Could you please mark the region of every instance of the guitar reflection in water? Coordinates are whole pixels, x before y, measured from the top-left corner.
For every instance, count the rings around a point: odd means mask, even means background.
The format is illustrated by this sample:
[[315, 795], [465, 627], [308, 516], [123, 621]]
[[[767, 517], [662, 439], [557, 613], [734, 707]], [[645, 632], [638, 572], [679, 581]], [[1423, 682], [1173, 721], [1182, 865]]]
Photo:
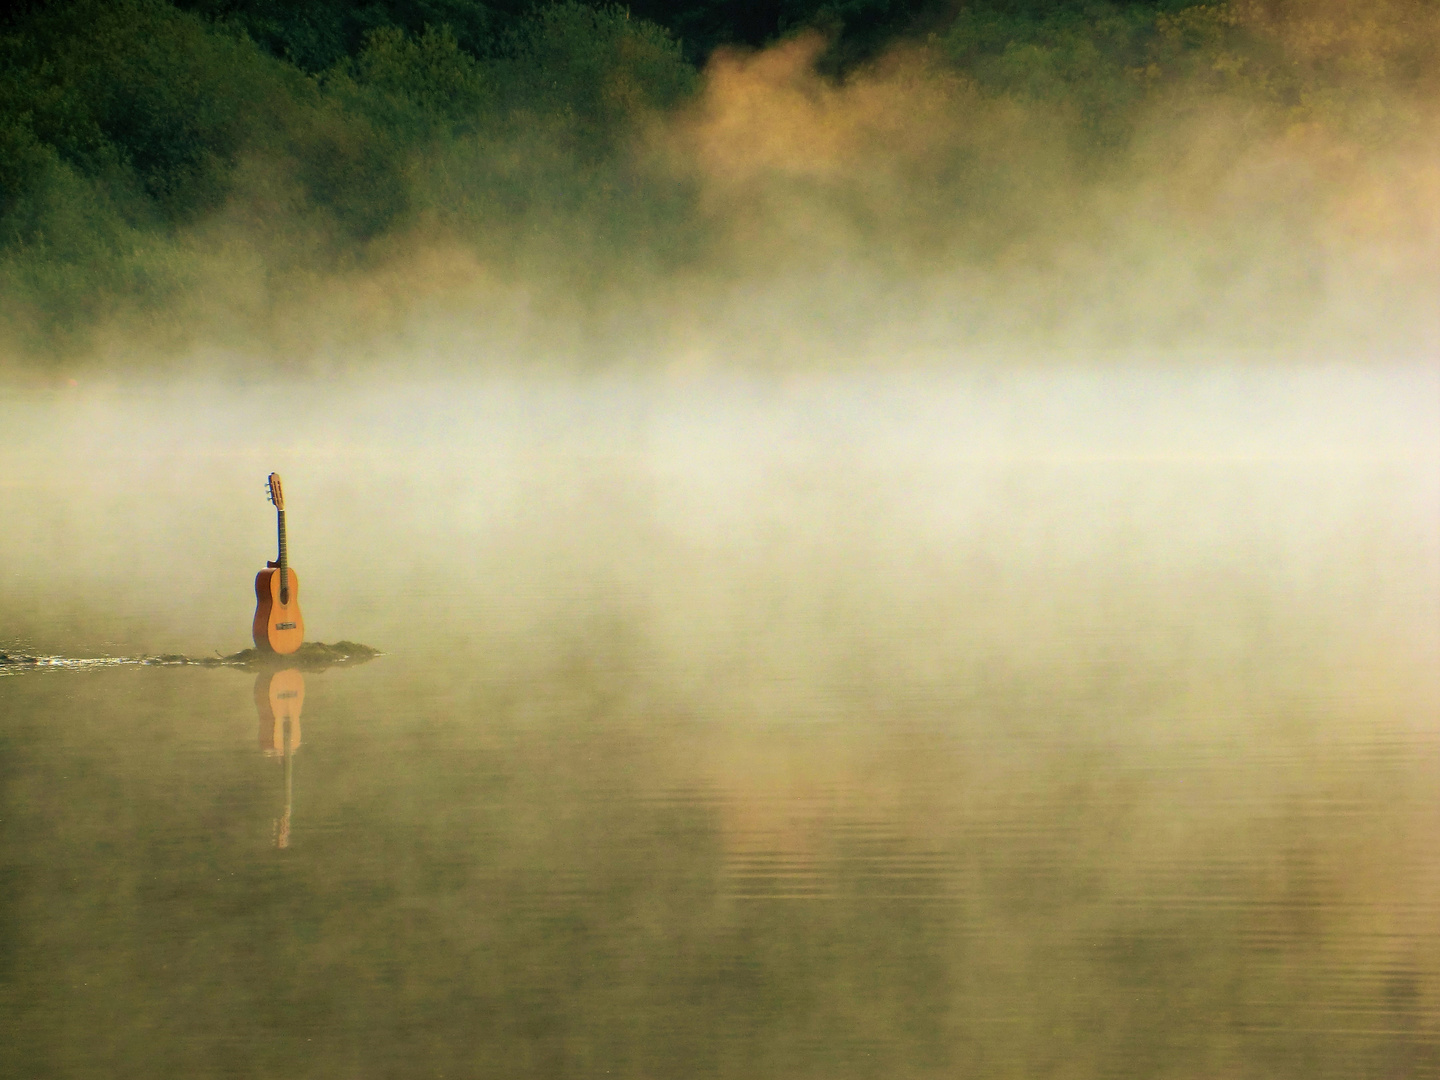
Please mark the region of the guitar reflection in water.
[[283, 815], [274, 822], [274, 839], [276, 848], [284, 849], [289, 847], [292, 801], [293, 757], [301, 742], [300, 719], [305, 690], [303, 673], [293, 667], [277, 671], [259, 673], [254, 688], [254, 698], [259, 719], [259, 742], [262, 752], [268, 757], [276, 757], [282, 759], [284, 774], [284, 796]]

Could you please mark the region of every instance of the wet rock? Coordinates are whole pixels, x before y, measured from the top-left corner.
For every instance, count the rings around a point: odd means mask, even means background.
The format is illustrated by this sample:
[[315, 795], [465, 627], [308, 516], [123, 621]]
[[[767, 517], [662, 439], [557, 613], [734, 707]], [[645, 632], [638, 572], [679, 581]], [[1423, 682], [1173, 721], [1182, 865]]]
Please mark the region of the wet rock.
[[296, 652], [286, 655], [279, 655], [251, 648], [210, 662], [215, 665], [242, 667], [251, 670], [266, 670], [292, 667], [307, 671], [322, 671], [333, 666], [353, 666], [367, 662], [381, 654], [377, 649], [351, 641], [342, 641], [334, 643], [306, 642]]

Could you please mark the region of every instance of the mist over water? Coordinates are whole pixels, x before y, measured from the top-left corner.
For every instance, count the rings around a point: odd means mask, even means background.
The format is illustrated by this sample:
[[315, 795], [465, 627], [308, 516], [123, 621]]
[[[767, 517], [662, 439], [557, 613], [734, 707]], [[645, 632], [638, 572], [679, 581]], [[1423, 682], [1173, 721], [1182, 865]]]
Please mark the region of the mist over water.
[[304, 715], [282, 731], [259, 705], [271, 678], [196, 668], [26, 672], [3, 677], [8, 956], [0, 1005], [15, 1022], [6, 1068], [92, 1077], [150, 1068], [204, 1075], [592, 1075], [1023, 1075], [1119, 1076], [1436, 1074], [1435, 797], [1440, 581], [1435, 373], [1423, 367], [1098, 363], [1044, 365], [839, 374], [493, 377], [237, 383], [132, 380], [7, 394], [4, 407], [4, 648], [73, 655], [231, 652], [247, 644], [253, 573], [274, 550], [265, 472], [285, 476], [291, 550], [311, 638], [364, 640], [386, 654], [366, 667], [305, 675]]
[[[1377, 617], [1406, 619], [1404, 636], [1430, 633], [1421, 589], [1433, 561], [1435, 377], [1422, 367], [1221, 363], [1160, 365], [1087, 360], [963, 370], [918, 366], [882, 374], [509, 376], [366, 377], [234, 385], [215, 381], [129, 380], [6, 396], [7, 605], [44, 647], [226, 653], [244, 642], [251, 570], [272, 555], [274, 523], [256, 478], [278, 468], [293, 493], [290, 532], [315, 637], [367, 639], [388, 650], [418, 631], [390, 621], [419, 605], [426, 640], [513, 630], [512, 619], [576, 618], [597, 605], [640, 625], [657, 622], [657, 639], [735, 633], [758, 617], [774, 633], [819, 619], [820, 636], [849, 634], [882, 650], [890, 629], [924, 630], [932, 645], [1029, 635], [1027, 651], [1068, 650], [1071, 618], [1118, 631], [1148, 608], [1202, 605], [1248, 591], [1322, 603], [1369, 590]], [[149, 610], [157, 586], [171, 598], [159, 623]], [[1108, 594], [1115, 617], [1084, 613]], [[34, 590], [46, 603], [23, 615]]]
[[[23, 114], [0, 116], [12, 160], [0, 212], [0, 653], [96, 663], [0, 666], [0, 1075], [272, 1077], [1440, 1077], [1440, 738], [1440, 391], [1434, 5], [1397, 2], [1095, 10], [1074, 24], [965, 6], [938, 29], [837, 68], [840, 45], [804, 33], [755, 51], [718, 48], [699, 71], [666, 33], [621, 9], [545, 6], [501, 54], [397, 25], [306, 71], [188, 8], [57, 6], [2, 43]], [[254, 575], [276, 551], [269, 471], [281, 472], [308, 639], [375, 646], [375, 661], [320, 670], [144, 665], [145, 656], [229, 656], [249, 645]], [[210, 155], [139, 160], [120, 119], [166, 114], [155, 138]], [[60, 137], [89, 108], [115, 154], [106, 172]], [[197, 128], [198, 104], [266, 101], [264, 120], [219, 107]], [[149, 97], [162, 59], [186, 94]]]

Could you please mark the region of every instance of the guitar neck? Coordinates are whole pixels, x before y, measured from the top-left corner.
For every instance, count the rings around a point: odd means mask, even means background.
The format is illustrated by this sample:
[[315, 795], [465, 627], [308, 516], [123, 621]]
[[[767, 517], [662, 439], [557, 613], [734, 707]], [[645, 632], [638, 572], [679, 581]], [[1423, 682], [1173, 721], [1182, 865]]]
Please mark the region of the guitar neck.
[[277, 510], [278, 554], [278, 565], [281, 571], [282, 583], [286, 581], [285, 572], [288, 567], [288, 558], [285, 514], [285, 510]]

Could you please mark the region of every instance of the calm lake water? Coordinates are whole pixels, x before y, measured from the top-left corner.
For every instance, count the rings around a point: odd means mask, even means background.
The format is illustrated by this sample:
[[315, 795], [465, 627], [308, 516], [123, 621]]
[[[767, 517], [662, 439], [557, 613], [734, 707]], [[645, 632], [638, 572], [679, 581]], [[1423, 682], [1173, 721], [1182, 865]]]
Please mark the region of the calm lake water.
[[278, 387], [135, 383], [11, 390], [0, 398], [0, 649], [74, 658], [229, 653], [248, 645], [253, 578], [275, 542], [264, 474], [282, 471], [309, 636], [364, 641], [385, 654], [364, 666], [298, 674], [127, 664], [0, 673], [0, 1075], [79, 1077], [1440, 1077], [1440, 380], [1422, 369], [1193, 365], [1176, 372], [1092, 365], [962, 375], [503, 379], [283, 387], [298, 420], [268, 434], [256, 427]]

